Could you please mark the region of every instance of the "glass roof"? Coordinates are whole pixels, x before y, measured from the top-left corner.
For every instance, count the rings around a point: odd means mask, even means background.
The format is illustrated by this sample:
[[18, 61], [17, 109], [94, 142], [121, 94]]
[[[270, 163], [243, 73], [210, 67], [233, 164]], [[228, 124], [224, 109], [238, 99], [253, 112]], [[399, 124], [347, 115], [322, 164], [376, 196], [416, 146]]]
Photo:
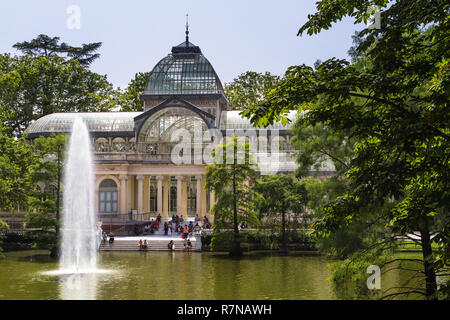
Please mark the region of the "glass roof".
[[87, 125], [90, 132], [133, 132], [134, 128], [134, 118], [142, 112], [101, 112], [99, 113], [56, 113], [44, 116], [34, 122], [25, 130], [24, 134], [53, 133], [65, 133], [70, 132], [74, 118], [81, 117]]
[[287, 130], [291, 128], [296, 118], [297, 114], [297, 110], [292, 110], [287, 114], [287, 118], [292, 121], [285, 126], [283, 126], [281, 122], [274, 123], [266, 128], [259, 128], [255, 127], [251, 124], [249, 119], [245, 117], [243, 118], [240, 114], [241, 111], [226, 111], [222, 113], [220, 121], [220, 129], [224, 130], [229, 129], [265, 129], [270, 130], [274, 129], [283, 130], [281, 129]]
[[223, 87], [215, 71], [209, 61], [204, 57], [199, 48], [189, 42], [185, 42], [177, 46], [172, 48], [172, 53], [161, 60], [150, 73], [144, 94], [155, 95], [190, 94], [212, 94], [223, 93]]
[[[44, 116], [34, 122], [25, 130], [24, 134], [57, 133], [70, 132], [74, 118], [81, 116], [87, 125], [90, 132], [134, 132], [134, 118], [143, 112], [96, 112], [94, 113], [56, 113]], [[223, 130], [228, 129], [290, 129], [297, 115], [297, 111], [290, 111], [287, 117], [292, 121], [284, 127], [280, 122], [266, 128], [255, 128], [247, 118], [243, 118], [239, 115], [240, 111], [223, 111], [221, 117], [219, 128]], [[170, 107], [172, 113], [177, 113], [181, 116], [186, 110]]]

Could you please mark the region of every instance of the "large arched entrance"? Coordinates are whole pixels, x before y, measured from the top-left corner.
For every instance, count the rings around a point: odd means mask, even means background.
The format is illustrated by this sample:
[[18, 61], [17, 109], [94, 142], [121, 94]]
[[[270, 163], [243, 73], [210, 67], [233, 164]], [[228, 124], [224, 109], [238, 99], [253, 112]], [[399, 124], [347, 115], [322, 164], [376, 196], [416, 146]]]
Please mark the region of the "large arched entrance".
[[185, 130], [184, 138], [189, 135], [192, 151], [196, 146], [202, 148], [211, 142], [210, 138], [205, 133], [208, 129], [207, 123], [198, 113], [188, 108], [179, 106], [173, 106], [164, 108], [152, 114], [142, 125], [137, 136], [137, 152], [156, 155], [170, 155], [174, 146], [179, 143], [179, 139], [174, 136], [180, 130]]

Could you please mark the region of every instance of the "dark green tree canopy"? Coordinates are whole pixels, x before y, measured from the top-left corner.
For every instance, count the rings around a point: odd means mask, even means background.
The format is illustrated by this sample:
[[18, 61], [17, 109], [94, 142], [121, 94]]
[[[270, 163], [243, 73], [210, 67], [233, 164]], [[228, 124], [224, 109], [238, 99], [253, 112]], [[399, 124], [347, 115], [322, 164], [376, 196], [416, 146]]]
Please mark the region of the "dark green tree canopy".
[[138, 72], [135, 76], [130, 82], [125, 90], [120, 92], [119, 93], [118, 103], [122, 111], [142, 111], [144, 103], [140, 98], [144, 91], [146, 85], [148, 81], [149, 73], [151, 72]]
[[[368, 20], [369, 6], [375, 4], [382, 8], [380, 29], [365, 29], [358, 33], [358, 39], [352, 51], [353, 63], [345, 60], [333, 58], [317, 64], [314, 68], [304, 65], [290, 67], [280, 84], [268, 93], [262, 102], [249, 107], [242, 113], [250, 118], [252, 123], [264, 126], [285, 118], [285, 114], [292, 109], [308, 111], [302, 121], [303, 126], [325, 126], [335, 132], [346, 133], [354, 140], [353, 153], [346, 175], [349, 181], [349, 191], [328, 204], [323, 210], [324, 218], [316, 223], [316, 230], [325, 237], [346, 227], [367, 211], [377, 212], [376, 221], [384, 221], [391, 232], [404, 236], [412, 232], [418, 232], [423, 250], [423, 262], [426, 285], [424, 296], [433, 297], [437, 289], [436, 276], [448, 262], [448, 233], [450, 222], [449, 208], [450, 200], [450, 118], [449, 105], [450, 50], [449, 15], [450, 5], [448, 1], [430, 0], [365, 1], [353, 0], [324, 1], [317, 1], [317, 13], [309, 15], [309, 19], [300, 29], [299, 35], [318, 33], [346, 16], [354, 17], [355, 23]], [[433, 256], [431, 245], [432, 240], [442, 246], [441, 253]], [[436, 236], [431, 240], [431, 234]]]
[[67, 59], [65, 60], [73, 59], [77, 60], [82, 66], [87, 67], [95, 60], [100, 57], [100, 54], [95, 52], [100, 49], [102, 42], [83, 44], [79, 47], [71, 46], [64, 42], [60, 43], [60, 37], [51, 37], [44, 34], [40, 34], [34, 40], [19, 42], [13, 45], [13, 47], [21, 51], [25, 54], [29, 54], [36, 57], [50, 57], [57, 56]]
[[3, 53], [0, 57], [0, 105], [5, 107], [5, 111], [12, 116], [6, 122], [11, 134], [20, 135], [32, 121], [49, 114], [57, 112], [90, 112], [107, 111], [115, 106], [114, 89], [105, 76], [94, 73], [87, 69], [74, 59], [67, 61], [58, 56], [36, 57], [28, 55], [20, 56], [11, 56]]
[[260, 73], [249, 71], [240, 75], [230, 83], [225, 83], [225, 92], [231, 106], [235, 110], [243, 110], [249, 106], [257, 103], [263, 100], [265, 93], [274, 87], [280, 80], [279, 76], [271, 74], [270, 72]]

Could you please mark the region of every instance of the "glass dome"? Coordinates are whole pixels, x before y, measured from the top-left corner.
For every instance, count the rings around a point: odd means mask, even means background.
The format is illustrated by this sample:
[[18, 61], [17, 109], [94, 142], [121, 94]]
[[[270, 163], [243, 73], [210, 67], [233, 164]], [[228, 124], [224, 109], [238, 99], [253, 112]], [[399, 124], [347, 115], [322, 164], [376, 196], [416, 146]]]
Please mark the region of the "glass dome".
[[198, 47], [187, 41], [179, 45], [172, 48], [172, 53], [161, 60], [150, 73], [144, 93], [149, 95], [198, 94], [216, 94], [224, 92], [223, 87], [215, 71], [209, 61], [203, 55]]

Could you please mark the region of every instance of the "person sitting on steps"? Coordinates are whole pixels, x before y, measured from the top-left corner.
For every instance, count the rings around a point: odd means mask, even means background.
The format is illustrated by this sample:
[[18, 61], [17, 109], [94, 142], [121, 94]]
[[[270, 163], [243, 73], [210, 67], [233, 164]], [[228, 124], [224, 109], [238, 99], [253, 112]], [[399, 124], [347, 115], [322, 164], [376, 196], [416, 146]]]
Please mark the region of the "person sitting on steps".
[[168, 249], [173, 251], [174, 249], [175, 251], [175, 246], [173, 240], [171, 240], [168, 244]]
[[189, 238], [188, 239], [186, 245], [187, 252], [188, 250], [189, 252], [192, 247], [192, 244]]
[[109, 238], [109, 242], [111, 245], [114, 241], [114, 236], [113, 232], [111, 232]]

